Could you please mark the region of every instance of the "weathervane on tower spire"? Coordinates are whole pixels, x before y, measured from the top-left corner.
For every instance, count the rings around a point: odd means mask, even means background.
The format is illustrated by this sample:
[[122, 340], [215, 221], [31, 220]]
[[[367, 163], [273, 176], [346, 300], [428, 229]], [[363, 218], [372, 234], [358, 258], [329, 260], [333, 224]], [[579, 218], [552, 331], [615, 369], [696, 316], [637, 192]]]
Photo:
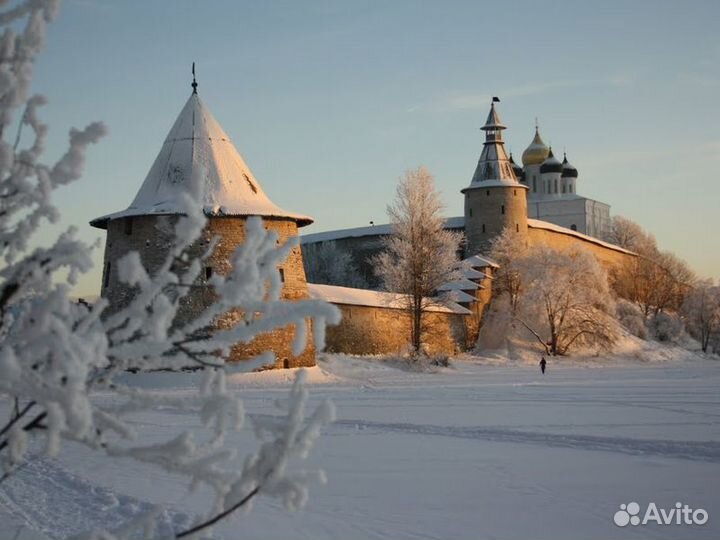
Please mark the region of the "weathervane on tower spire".
[[198, 84], [196, 80], [195, 71], [195, 62], [193, 62], [192, 65], [192, 70], [193, 80], [191, 84], [191, 85], [193, 89], [193, 94], [197, 94], [197, 88]]

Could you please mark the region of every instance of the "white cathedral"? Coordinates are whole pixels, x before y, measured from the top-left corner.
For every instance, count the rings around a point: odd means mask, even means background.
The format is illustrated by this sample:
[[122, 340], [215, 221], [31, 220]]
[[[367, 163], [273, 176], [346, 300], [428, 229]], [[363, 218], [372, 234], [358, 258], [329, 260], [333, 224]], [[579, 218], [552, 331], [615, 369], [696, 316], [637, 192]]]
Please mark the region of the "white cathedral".
[[578, 195], [576, 189], [578, 170], [569, 163], [565, 155], [561, 163], [553, 154], [552, 149], [545, 145], [536, 126], [535, 136], [522, 155], [522, 168], [514, 162], [511, 153], [510, 160], [517, 178], [528, 187], [528, 217], [548, 222], [591, 236], [602, 239], [606, 238], [610, 228], [610, 205]]

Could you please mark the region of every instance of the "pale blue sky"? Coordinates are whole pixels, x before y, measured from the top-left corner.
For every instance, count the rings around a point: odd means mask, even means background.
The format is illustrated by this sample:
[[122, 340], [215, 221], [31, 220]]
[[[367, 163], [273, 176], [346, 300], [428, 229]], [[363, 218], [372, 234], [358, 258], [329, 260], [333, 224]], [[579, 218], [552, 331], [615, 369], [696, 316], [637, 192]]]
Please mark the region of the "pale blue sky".
[[[720, 93], [720, 3], [642, 1], [574, 2], [384, 1], [153, 1], [65, 0], [59, 19], [50, 28], [46, 50], [37, 66], [34, 90], [50, 97], [43, 117], [51, 126], [48, 157], [57, 157], [64, 148], [67, 128], [99, 119], [107, 122], [111, 134], [92, 150], [84, 178], [57, 196], [67, 224], [75, 224], [89, 242], [105, 234], [86, 225], [91, 218], [126, 208], [141, 184], [165, 136], [190, 93], [190, 63], [197, 61], [200, 95], [229, 134], [270, 197], [282, 207], [313, 216], [317, 221], [305, 233], [385, 221], [385, 207], [403, 170], [425, 164], [435, 175], [451, 216], [463, 213], [461, 189], [469, 183], [482, 146], [481, 131], [490, 96], [501, 96], [500, 115], [508, 127], [504, 137], [518, 158], [531, 139], [536, 115], [544, 138], [559, 152], [566, 146], [569, 159], [579, 169], [578, 193], [612, 204], [613, 213], [628, 216], [655, 234], [661, 246], [685, 258], [702, 276], [720, 278], [720, 111], [717, 100]], [[102, 249], [96, 253], [97, 269], [84, 278], [77, 292], [90, 295], [99, 289]]]

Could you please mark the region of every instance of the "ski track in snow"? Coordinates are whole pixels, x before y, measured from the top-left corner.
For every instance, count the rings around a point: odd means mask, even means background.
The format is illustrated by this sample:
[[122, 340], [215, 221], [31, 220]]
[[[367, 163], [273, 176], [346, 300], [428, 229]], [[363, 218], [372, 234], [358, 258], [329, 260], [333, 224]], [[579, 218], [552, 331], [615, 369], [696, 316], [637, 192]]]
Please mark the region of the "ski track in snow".
[[533, 444], [554, 447], [615, 452], [632, 455], [653, 456], [698, 461], [720, 462], [720, 442], [708, 441], [681, 441], [650, 439], [641, 439], [570, 434], [560, 434], [513, 430], [501, 428], [481, 427], [422, 425], [407, 423], [388, 423], [346, 419], [336, 421], [333, 425], [356, 429], [374, 429], [380, 432], [391, 432], [427, 436], [435, 436], [482, 440], [492, 442]]
[[[135, 518], [141, 517], [154, 509], [154, 505], [128, 496], [118, 494], [106, 488], [95, 485], [75, 475], [50, 458], [35, 456], [14, 475], [7, 479], [0, 490], [0, 509], [3, 505], [12, 514], [21, 516], [31, 529], [37, 530], [53, 539], [64, 538], [95, 529], [112, 530]], [[171, 537], [173, 532], [190, 524], [190, 517], [186, 514], [164, 510], [159, 519], [157, 533]]]

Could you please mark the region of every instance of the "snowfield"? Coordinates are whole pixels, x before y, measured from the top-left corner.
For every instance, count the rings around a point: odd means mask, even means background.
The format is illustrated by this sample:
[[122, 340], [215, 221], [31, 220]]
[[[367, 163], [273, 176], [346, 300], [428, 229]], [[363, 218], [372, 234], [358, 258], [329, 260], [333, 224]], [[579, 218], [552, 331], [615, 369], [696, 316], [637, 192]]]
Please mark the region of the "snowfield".
[[[311, 454], [310, 463], [325, 469], [329, 483], [313, 487], [306, 509], [290, 514], [276, 501], [260, 499], [251, 510], [217, 526], [214, 533], [225, 538], [467, 539], [570, 538], [719, 538], [720, 526], [720, 362], [668, 353], [654, 355], [651, 361], [604, 358], [549, 360], [547, 376], [541, 375], [533, 357], [524, 362], [485, 357], [457, 358], [451, 367], [409, 371], [378, 359], [328, 355], [310, 372], [309, 383], [313, 402], [330, 396], [338, 409], [338, 420], [325, 432]], [[67, 446], [60, 459], [41, 458], [29, 464], [0, 487], [0, 538], [61, 538], [95, 527], [112, 527], [160, 502], [170, 501], [161, 529], [168, 534], [190, 522], [194, 505], [206, 495], [200, 491], [187, 500], [179, 480], [133, 462], [101, 459], [82, 448]], [[648, 525], [617, 527], [612, 520], [620, 505], [635, 501], [644, 510], [651, 501], [670, 510], [678, 502], [708, 511], [709, 519], [705, 525]], [[231, 375], [231, 384], [242, 396], [249, 415], [273, 414], [272, 401], [286, 396], [293, 370]], [[159, 440], [171, 426], [197, 427], [196, 417], [160, 410], [138, 416], [135, 424], [145, 441]], [[193, 375], [154, 374], [125, 378], [170, 393], [192, 392]], [[237, 435], [237, 447], [241, 450], [253, 442], [249, 429]]]

